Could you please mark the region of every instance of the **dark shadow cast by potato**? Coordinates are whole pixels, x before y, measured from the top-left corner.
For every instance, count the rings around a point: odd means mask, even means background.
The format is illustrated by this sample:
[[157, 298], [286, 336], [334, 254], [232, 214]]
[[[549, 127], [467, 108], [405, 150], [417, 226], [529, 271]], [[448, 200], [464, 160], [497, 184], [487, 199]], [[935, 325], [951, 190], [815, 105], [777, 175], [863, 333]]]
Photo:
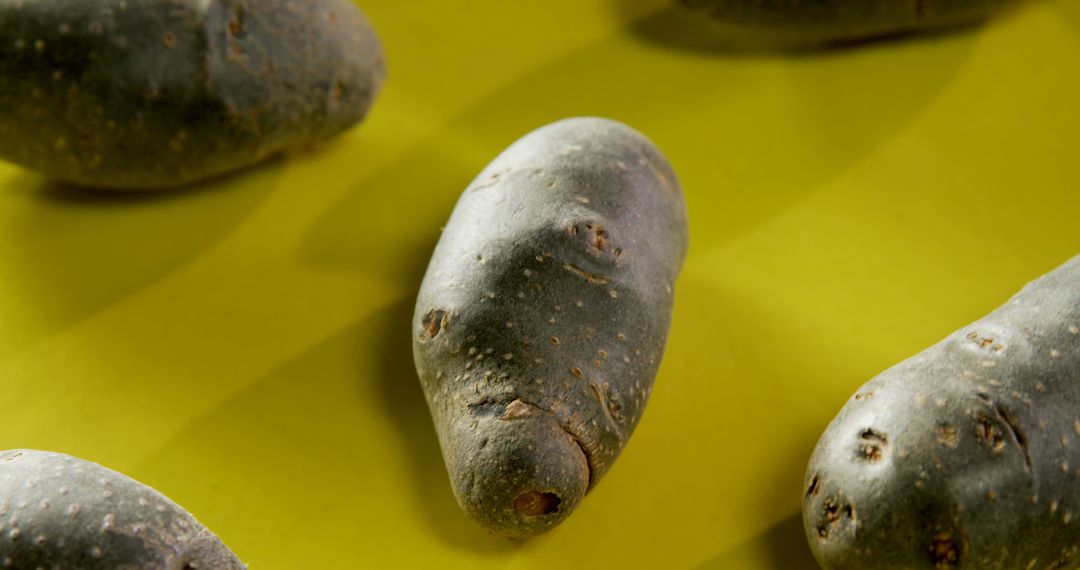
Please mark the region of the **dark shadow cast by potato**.
[[[207, 250], [238, 226], [268, 195], [285, 168], [280, 159], [251, 170], [183, 191], [147, 192], [125, 192], [84, 189], [53, 183], [31, 174], [17, 175], [0, 188], [0, 304], [0, 355], [32, 343], [61, 328], [69, 326], [182, 267]], [[18, 303], [18, 307], [4, 307], [4, 303]]]
[[[878, 365], [841, 357], [846, 350], [816, 322], [772, 305], [769, 300], [725, 280], [699, 280], [694, 271], [678, 284], [675, 317], [665, 360], [666, 364], [705, 359], [696, 366], [708, 367], [709, 383], [692, 383], [675, 372], [651, 407], [669, 420], [678, 418], [669, 439], [700, 437], [706, 432], [715, 443], [714, 454], [693, 454], [693, 461], [676, 460], [668, 464], [673, 487], [689, 488], [703, 471], [714, 475], [709, 482], [719, 490], [703, 504], [690, 503], [683, 509], [707, 509], [715, 526], [715, 546], [700, 545], [703, 569], [766, 568], [777, 570], [812, 570], [816, 568], [802, 529], [801, 513], [807, 464], [822, 430], [853, 388]], [[724, 401], [739, 403], [700, 419], [679, 413], [704, 401], [716, 401], [721, 393]], [[702, 323], [725, 323], [706, 334], [700, 334]]]
[[387, 166], [371, 175], [313, 225], [302, 247], [303, 259], [321, 269], [361, 273], [376, 265], [396, 280], [404, 276], [400, 251], [412, 251], [447, 220], [452, 205], [469, 181], [505, 147], [538, 126], [570, 116], [604, 116], [624, 122], [651, 138], [671, 161], [685, 192], [691, 215], [691, 244], [700, 252], [730, 241], [807, 198], [902, 131], [948, 85], [974, 49], [971, 35], [954, 36], [910, 49], [860, 51], [827, 57], [777, 58], [764, 62], [736, 57], [701, 58], [648, 47], [623, 32], [527, 73], [461, 112]]
[[1070, 26], [1071, 29], [1078, 38], [1080, 38], [1080, 4], [1074, 0], [1058, 0], [1053, 4], [1056, 10]]
[[791, 505], [795, 510], [793, 514], [772, 527], [763, 535], [771, 568], [778, 570], [815, 570], [817, 566], [809, 547], [804, 531], [801, 510], [807, 464], [818, 439], [817, 435], [825, 428], [825, 424], [819, 425], [803, 425], [805, 435], [800, 439], [794, 440], [795, 445], [781, 452], [791, 460], [786, 466], [775, 471], [769, 484], [770, 492], [762, 494], [763, 508], [779, 504]]
[[[412, 350], [412, 324], [414, 295], [409, 295], [406, 301], [392, 306], [389, 319], [385, 320], [386, 328], [379, 336], [377, 376], [384, 405], [402, 440], [402, 448], [410, 458], [409, 475], [414, 481], [419, 506], [424, 510], [433, 531], [448, 543], [471, 551], [495, 554], [511, 552], [522, 543], [497, 536], [484, 531], [465, 515], [454, 499], [434, 426], [415, 369]], [[419, 253], [414, 259], [423, 262], [415, 265], [414, 282], [419, 285], [428, 258]]]
[[761, 534], [734, 547], [698, 566], [695, 570], [730, 570], [749, 566], [779, 570], [820, 570], [806, 543], [801, 514], [797, 512], [785, 518]]
[[76, 185], [50, 179], [27, 171], [14, 180], [8, 188], [1, 191], [35, 193], [40, 200], [99, 207], [131, 207], [143, 204], [165, 202], [195, 198], [202, 194], [227, 191], [238, 186], [244, 186], [246, 178], [260, 175], [262, 170], [269, 170], [279, 174], [288, 158], [283, 154], [278, 154], [255, 164], [217, 175], [207, 179], [176, 186], [140, 189], [117, 189]]
[[[518, 544], [487, 533], [464, 516], [454, 501], [431, 420], [412, 363], [410, 336], [411, 297], [383, 307], [292, 357], [200, 416], [187, 419], [186, 427], [155, 446], [154, 452], [129, 473], [156, 487], [198, 514], [210, 528], [236, 529], [224, 537], [253, 567], [285, 560], [294, 567], [334, 567], [347, 558], [378, 567], [423, 565], [434, 542], [478, 554], [489, 554], [494, 565]], [[413, 539], [397, 539], [422, 545], [414, 552], [385, 550], [386, 536], [405, 536], [411, 533], [424, 534]]]
[[301, 246], [301, 254], [305, 262], [321, 268], [350, 273], [372, 273], [404, 290], [416, 290], [440, 232], [461, 192], [487, 161], [481, 156], [460, 157], [469, 146], [463, 143], [449, 148], [426, 142], [418, 145], [400, 161], [362, 181], [310, 228]]
[[807, 544], [801, 512], [797, 512], [773, 527], [764, 535], [772, 565], [777, 570], [818, 570], [818, 565]]
[[827, 422], [819, 425], [803, 425], [801, 429], [806, 433], [802, 438], [793, 440], [795, 444], [782, 452], [790, 461], [786, 466], [775, 471], [769, 484], [770, 491], [762, 496], [763, 508], [778, 504], [791, 505], [795, 510], [794, 514], [785, 518], [765, 532], [761, 538], [765, 542], [769, 567], [778, 570], [816, 570], [818, 567], [810, 550], [804, 530], [801, 507], [805, 485], [807, 464], [821, 432], [826, 426]]
[[[913, 42], [933, 41], [949, 35], [974, 33], [985, 24], [984, 20], [947, 27], [916, 31], [904, 31], [863, 38], [808, 42], [783, 41], [765, 34], [756, 34], [749, 30], [741, 30], [734, 24], [721, 24], [710, 18], [708, 14], [690, 9], [672, 0], [669, 5], [635, 21], [629, 28], [632, 33], [643, 41], [662, 48], [708, 55], [784, 57], [822, 56], [854, 49], [869, 49]], [[615, 0], [616, 10], [630, 13], [641, 0]]]

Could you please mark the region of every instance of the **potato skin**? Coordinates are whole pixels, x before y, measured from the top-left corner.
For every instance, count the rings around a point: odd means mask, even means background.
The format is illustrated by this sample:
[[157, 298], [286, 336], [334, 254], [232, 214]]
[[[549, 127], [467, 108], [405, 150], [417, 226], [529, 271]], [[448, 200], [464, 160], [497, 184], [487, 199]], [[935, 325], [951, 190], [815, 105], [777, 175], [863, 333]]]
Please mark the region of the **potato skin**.
[[283, 150], [333, 136], [364, 118], [386, 74], [379, 42], [363, 15], [347, 0], [0, 0], [0, 157], [59, 180], [82, 186], [140, 189], [183, 185], [244, 167]]
[[816, 45], [913, 32], [954, 27], [976, 22], [1017, 0], [679, 0], [683, 5], [707, 14], [722, 24], [732, 37], [749, 42], [758, 41], [769, 44], [790, 45]]
[[670, 166], [651, 142], [625, 125], [604, 119], [575, 117], [540, 128], [514, 143], [481, 173], [462, 195], [436, 248], [419, 293], [414, 318], [414, 353], [417, 369], [438, 433], [455, 494], [462, 508], [485, 528], [510, 536], [526, 537], [551, 529], [564, 519], [606, 472], [625, 445], [643, 412], [663, 350], [672, 310], [672, 288], [687, 248], [686, 213], [681, 191]]
[[919, 354], [887, 370], [861, 387], [824, 432], [811, 458], [806, 477], [803, 523], [812, 549], [824, 569], [1041, 569], [1076, 568], [1080, 557], [1080, 449], [1080, 260], [1079, 256], [1028, 285], [1003, 306]]
[[123, 568], [184, 570], [209, 569], [241, 570], [247, 568], [220, 540], [178, 505], [151, 488], [100, 465], [62, 454], [30, 450], [0, 451], [0, 568], [77, 568], [91, 570]]

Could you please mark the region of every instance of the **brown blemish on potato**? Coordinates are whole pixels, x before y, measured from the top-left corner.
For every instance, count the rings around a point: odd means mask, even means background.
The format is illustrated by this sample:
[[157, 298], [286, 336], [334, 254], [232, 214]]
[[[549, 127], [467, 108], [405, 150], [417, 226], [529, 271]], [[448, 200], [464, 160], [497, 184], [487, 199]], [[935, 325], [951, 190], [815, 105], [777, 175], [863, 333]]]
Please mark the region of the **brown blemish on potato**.
[[1046, 570], [1059, 570], [1067, 567], [1075, 560], [1076, 552], [1063, 552], [1062, 555], [1048, 566]]
[[1000, 405], [995, 407], [995, 411], [1009, 429], [1014, 440], [1024, 455], [1025, 465], [1028, 472], [1032, 472], [1032, 463], [1027, 443], [1027, 439], [1018, 422], [1008, 409]]
[[860, 434], [860, 446], [857, 458], [872, 462], [881, 461], [888, 443], [886, 435], [869, 428], [864, 430]]
[[238, 38], [243, 37], [246, 17], [245, 9], [243, 5], [238, 3], [234, 8], [232, 17], [230, 19], [228, 25], [229, 34], [234, 37]]
[[586, 227], [591, 233], [589, 242], [592, 247], [601, 252], [605, 251], [610, 242], [608, 232], [600, 225], [586, 224]]
[[500, 417], [500, 419], [508, 420], [513, 419], [517, 419], [529, 416], [531, 412], [530, 406], [519, 399], [516, 399], [507, 405], [504, 412]]
[[834, 501], [836, 500], [830, 498], [826, 500], [824, 507], [824, 517], [826, 522], [831, 524], [839, 521], [840, 517], [840, 506]]
[[576, 378], [581, 378], [583, 374], [580, 368], [576, 367], [577, 366], [574, 366], [570, 367], [569, 372]]
[[551, 514], [557, 512], [561, 500], [556, 494], [548, 492], [540, 492], [534, 490], [523, 493], [516, 498], [514, 502], [514, 509], [521, 514], [528, 516], [541, 516]]
[[590, 383], [590, 387], [592, 391], [594, 398], [602, 405], [604, 404], [604, 400], [599, 387], [594, 383]]
[[1004, 347], [999, 344], [994, 347], [994, 339], [987, 337], [981, 337], [978, 333], [973, 331], [966, 335], [967, 339], [974, 343], [976, 347], [982, 349], [993, 346], [995, 351], [999, 351]]
[[959, 443], [959, 431], [952, 425], [948, 423], [939, 423], [936, 428], [937, 440], [938, 442], [947, 447], [955, 449]]
[[822, 541], [827, 540], [830, 535], [840, 524], [842, 514], [853, 520], [855, 511], [853, 506], [849, 505], [842, 508], [835, 498], [829, 498], [825, 500], [822, 512], [823, 518], [823, 523], [817, 527], [817, 532], [819, 537]]
[[981, 412], [977, 414], [976, 437], [987, 445], [993, 452], [997, 453], [1001, 452], [1005, 445], [1002, 431], [996, 427], [984, 413]]
[[952, 539], [952, 535], [951, 531], [941, 531], [935, 536], [930, 549], [935, 568], [940, 570], [957, 567], [959, 564], [959, 550], [956, 542]]
[[604, 284], [608, 283], [607, 277], [600, 275], [588, 272], [575, 265], [567, 263], [563, 263], [563, 268], [568, 271], [577, 275], [585, 279], [589, 284]]
[[443, 310], [430, 310], [423, 318], [421, 323], [423, 331], [418, 339], [423, 343], [436, 337], [448, 323], [449, 317], [449, 313]]
[[806, 492], [806, 496], [809, 497], [817, 496], [820, 492], [820, 475], [815, 475], [812, 480]]
[[167, 48], [173, 48], [176, 44], [177, 40], [175, 34], [171, 33], [165, 33], [162, 37], [162, 44]]
[[866, 392], [860, 392], [855, 394], [854, 399], [858, 401], [858, 400], [862, 400], [869, 399], [873, 397], [875, 393], [872, 391], [868, 391]]

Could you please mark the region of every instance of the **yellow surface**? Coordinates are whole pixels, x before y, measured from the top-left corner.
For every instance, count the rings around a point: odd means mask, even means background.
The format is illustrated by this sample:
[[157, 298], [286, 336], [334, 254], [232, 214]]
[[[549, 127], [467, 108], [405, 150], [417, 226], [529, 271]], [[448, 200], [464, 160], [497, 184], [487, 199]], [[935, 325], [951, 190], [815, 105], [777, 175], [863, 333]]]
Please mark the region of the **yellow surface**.
[[[0, 167], [0, 446], [57, 450], [95, 460], [149, 483], [184, 505], [258, 568], [811, 568], [798, 517], [804, 465], [819, 433], [858, 384], [998, 305], [1023, 284], [1080, 251], [1080, 2], [1039, 1], [967, 33], [793, 57], [718, 52], [663, 0], [527, 1], [368, 0], [364, 4], [387, 46], [390, 79], [368, 122], [332, 143], [190, 191], [163, 195], [119, 195], [62, 190], [11, 166]], [[691, 251], [678, 286], [673, 329], [650, 407], [620, 461], [567, 523], [525, 544], [502, 540], [473, 527], [456, 508], [411, 361], [409, 328], [413, 299], [432, 246], [460, 191], [503, 147], [536, 126], [572, 115], [602, 115], [625, 121], [652, 137], [670, 158], [684, 186], [691, 217]]]

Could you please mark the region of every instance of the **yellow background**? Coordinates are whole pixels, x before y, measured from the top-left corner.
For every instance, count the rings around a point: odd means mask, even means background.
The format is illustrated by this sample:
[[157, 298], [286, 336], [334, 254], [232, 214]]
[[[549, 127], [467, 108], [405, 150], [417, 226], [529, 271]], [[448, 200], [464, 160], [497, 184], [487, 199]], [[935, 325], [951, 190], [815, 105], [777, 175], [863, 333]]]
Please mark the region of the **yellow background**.
[[[368, 0], [363, 4], [384, 41], [391, 76], [368, 121], [336, 141], [188, 191], [146, 196], [61, 189], [12, 166], [0, 165], [0, 445], [63, 451], [108, 465], [156, 487], [192, 511], [256, 569], [456, 567], [466, 568], [812, 568], [799, 517], [804, 465], [821, 430], [860, 383], [997, 306], [1023, 284], [1080, 251], [1080, 1], [1037, 1], [969, 32], [791, 57], [718, 50], [696, 18], [682, 16], [664, 0], [472, 0]], [[461, 189], [505, 146], [532, 128], [572, 115], [603, 115], [624, 121], [652, 137], [671, 160], [684, 186], [691, 218], [691, 251], [678, 284], [673, 329], [650, 407], [617, 465], [564, 526], [522, 544], [488, 535], [463, 517], [453, 500], [411, 359], [410, 326], [413, 299], [433, 244]]]

